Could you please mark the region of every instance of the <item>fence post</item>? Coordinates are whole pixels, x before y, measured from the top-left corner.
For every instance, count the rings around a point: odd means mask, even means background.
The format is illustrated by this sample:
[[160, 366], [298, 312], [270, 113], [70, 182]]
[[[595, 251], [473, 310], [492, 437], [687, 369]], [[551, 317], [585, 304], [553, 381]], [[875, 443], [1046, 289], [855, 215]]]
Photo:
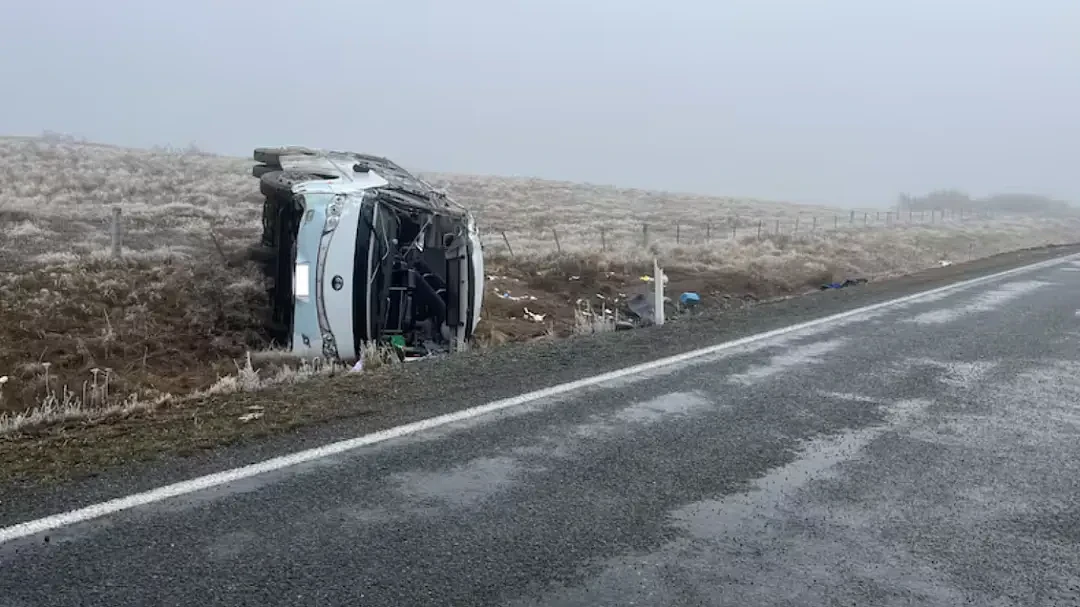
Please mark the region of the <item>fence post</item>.
[[118, 259], [122, 256], [122, 231], [121, 206], [114, 206], [112, 209], [111, 232], [111, 239], [112, 257]]
[[706, 243], [711, 242], [711, 223], [707, 222], [706, 227]]
[[647, 223], [642, 223], [642, 231], [643, 245], [648, 248], [649, 242], [649, 227]]
[[511, 246], [507, 236], [504, 230], [500, 230], [503, 239], [506, 246], [512, 259], [514, 257], [514, 253]]
[[681, 244], [681, 224], [677, 222], [676, 225], [676, 245]]
[[561, 253], [561, 245], [558, 236], [556, 228], [552, 228], [553, 235], [558, 253]]
[[602, 251], [607, 251], [606, 244], [606, 228], [601, 226], [600, 231], [601, 241], [602, 247]]
[[780, 220], [778, 219], [776, 220], [775, 221], [775, 229], [774, 234], [779, 235], [780, 233]]
[[816, 231], [818, 222], [818, 219], [816, 215], [812, 217], [812, 232]]
[[855, 212], [853, 209], [850, 213], [849, 224], [853, 225], [855, 220]]
[[834, 229], [838, 229], [839, 221], [839, 217], [838, 215], [834, 215]]
[[800, 220], [801, 216], [797, 215], [794, 226], [793, 233], [797, 233], [798, 232]]
[[736, 216], [732, 222], [732, 239], [736, 239], [737, 237], [737, 231], [738, 217]]
[[762, 231], [763, 224], [763, 220], [759, 220], [757, 228], [757, 239], [760, 240]]

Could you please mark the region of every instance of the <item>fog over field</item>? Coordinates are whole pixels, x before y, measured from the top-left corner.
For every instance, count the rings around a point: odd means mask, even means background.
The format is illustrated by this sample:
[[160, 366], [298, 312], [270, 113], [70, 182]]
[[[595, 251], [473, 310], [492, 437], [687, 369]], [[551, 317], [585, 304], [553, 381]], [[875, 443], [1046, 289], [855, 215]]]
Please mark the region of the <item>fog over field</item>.
[[46, 128], [96, 141], [143, 147], [194, 142], [204, 150], [245, 157], [254, 146], [289, 144], [355, 149], [389, 156], [412, 168], [459, 173], [516, 175], [713, 195], [854, 207], [890, 205], [898, 194], [956, 187], [978, 197], [1001, 192], [1028, 192], [1072, 200], [1080, 199], [1075, 140], [1080, 124], [1079, 4], [1072, 0], [911, 0], [904, 2], [760, 0], [646, 2], [642, 0], [557, 0], [535, 3], [477, 0], [380, 3], [328, 0], [316, 6], [280, 1], [145, 3], [112, 0], [90, 3], [45, 0], [18, 5], [0, 24], [0, 70], [10, 82], [0, 114], [0, 134], [36, 135]]

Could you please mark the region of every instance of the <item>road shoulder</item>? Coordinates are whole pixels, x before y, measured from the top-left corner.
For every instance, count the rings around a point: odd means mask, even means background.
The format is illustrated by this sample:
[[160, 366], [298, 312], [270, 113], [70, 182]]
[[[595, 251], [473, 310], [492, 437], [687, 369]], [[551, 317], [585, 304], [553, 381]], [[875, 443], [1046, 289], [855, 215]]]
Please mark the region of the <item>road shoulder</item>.
[[[471, 407], [487, 402], [822, 317], [1077, 252], [1080, 244], [1020, 251], [841, 290], [819, 292], [745, 308], [674, 319], [667, 326], [542, 342], [520, 343], [431, 362], [419, 362], [387, 370], [308, 382], [258, 393], [215, 397], [106, 423], [57, 425], [29, 435], [0, 439], [0, 526], [110, 499], [173, 482]], [[263, 418], [240, 425], [235, 420], [253, 406], [261, 407]]]

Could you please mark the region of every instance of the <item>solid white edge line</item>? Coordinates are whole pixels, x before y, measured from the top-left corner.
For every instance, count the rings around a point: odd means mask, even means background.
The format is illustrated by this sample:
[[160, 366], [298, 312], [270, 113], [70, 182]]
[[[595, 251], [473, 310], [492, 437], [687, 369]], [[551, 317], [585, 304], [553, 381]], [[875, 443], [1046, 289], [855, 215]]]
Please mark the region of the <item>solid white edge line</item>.
[[1065, 263], [1075, 258], [1080, 258], [1080, 253], [1066, 256], [952, 284], [758, 334], [578, 380], [495, 401], [482, 405], [297, 452], [241, 467], [207, 475], [66, 512], [49, 516], [0, 529], [0, 544], [175, 497], [196, 492], [303, 463], [327, 457], [385, 441], [580, 389], [638, 373], [668, 366], [783, 335], [796, 332], [909, 302], [937, 294]]

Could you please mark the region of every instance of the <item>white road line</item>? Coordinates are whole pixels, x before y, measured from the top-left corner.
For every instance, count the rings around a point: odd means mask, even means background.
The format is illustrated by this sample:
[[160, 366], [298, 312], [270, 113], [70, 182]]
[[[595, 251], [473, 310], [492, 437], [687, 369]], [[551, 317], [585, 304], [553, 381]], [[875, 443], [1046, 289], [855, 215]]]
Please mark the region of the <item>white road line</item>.
[[1079, 253], [960, 282], [918, 293], [692, 351], [492, 402], [471, 408], [289, 454], [241, 467], [192, 479], [0, 529], [0, 544], [179, 496], [194, 493], [229, 483], [408, 435], [599, 384], [612, 380], [714, 354], [756, 342], [840, 321], [871, 312], [915, 301], [922, 298], [1022, 273], [1030, 272], [1080, 259]]

